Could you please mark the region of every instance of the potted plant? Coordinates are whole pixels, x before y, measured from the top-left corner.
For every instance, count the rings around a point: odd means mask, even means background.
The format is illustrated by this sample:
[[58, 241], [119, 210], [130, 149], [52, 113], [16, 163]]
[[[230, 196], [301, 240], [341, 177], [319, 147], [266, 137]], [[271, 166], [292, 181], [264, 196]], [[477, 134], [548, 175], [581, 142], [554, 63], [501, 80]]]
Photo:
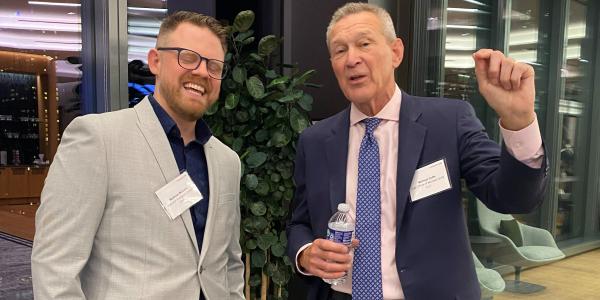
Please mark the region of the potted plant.
[[[287, 241], [285, 231], [288, 209], [294, 194], [293, 172], [296, 142], [301, 131], [310, 125], [308, 113], [312, 108], [313, 97], [300, 89], [307, 86], [314, 87], [318, 86], [305, 82], [314, 74], [314, 70], [300, 72], [296, 66], [282, 64], [274, 66], [273, 53], [279, 46], [282, 40], [273, 35], [264, 36], [256, 45], [252, 26], [255, 16], [252, 11], [242, 11], [236, 17], [232, 25], [228, 27], [228, 52], [225, 59], [231, 73], [222, 82], [220, 99], [207, 112], [205, 118], [216, 136], [239, 154], [242, 164], [242, 178], [240, 195], [241, 213], [241, 242], [245, 265], [245, 295], [247, 299], [287, 299], [286, 286], [292, 274], [291, 262], [285, 254]], [[287, 76], [280, 74], [285, 68]]]

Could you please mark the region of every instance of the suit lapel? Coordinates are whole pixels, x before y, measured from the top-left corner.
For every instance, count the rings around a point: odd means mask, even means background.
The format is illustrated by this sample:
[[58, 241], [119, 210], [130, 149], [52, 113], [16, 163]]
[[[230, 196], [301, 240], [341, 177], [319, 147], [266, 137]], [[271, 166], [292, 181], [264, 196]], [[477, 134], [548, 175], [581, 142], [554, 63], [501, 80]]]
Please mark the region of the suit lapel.
[[396, 191], [397, 203], [397, 212], [396, 229], [398, 234], [401, 227], [406, 206], [408, 202], [409, 188], [420, 158], [426, 134], [427, 128], [416, 122], [421, 114], [420, 110], [415, 105], [418, 100], [403, 92], [400, 112], [399, 125], [398, 150], [397, 183]]
[[[215, 138], [211, 137], [204, 146], [208, 172], [208, 178], [210, 190], [206, 226], [204, 232], [204, 236], [200, 255], [199, 264], [201, 265], [205, 256], [206, 256], [207, 248], [212, 237], [215, 219], [215, 215], [218, 205], [219, 186], [220, 180], [218, 154], [214, 147]], [[193, 226], [192, 231], [193, 233]]]
[[[147, 97], [134, 107], [138, 117], [138, 126], [146, 140], [155, 158], [158, 163], [165, 180], [165, 184], [180, 174], [173, 152], [170, 146], [163, 129]], [[182, 219], [188, 234], [196, 250], [196, 253], [199, 253], [196, 237], [191, 217], [190, 211], [186, 209], [180, 216]]]
[[330, 215], [337, 210], [337, 204], [346, 202], [346, 174], [347, 164], [348, 146], [350, 115], [349, 117], [350, 109], [346, 108], [343, 113], [340, 114], [331, 129], [330, 135], [325, 140], [327, 163], [329, 179], [330, 201]]

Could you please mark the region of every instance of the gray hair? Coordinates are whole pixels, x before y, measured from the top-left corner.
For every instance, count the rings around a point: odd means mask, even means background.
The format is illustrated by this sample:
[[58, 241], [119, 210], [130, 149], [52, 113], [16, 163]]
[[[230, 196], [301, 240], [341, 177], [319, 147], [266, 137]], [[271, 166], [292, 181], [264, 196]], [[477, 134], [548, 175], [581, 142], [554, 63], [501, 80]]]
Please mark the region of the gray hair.
[[381, 23], [382, 24], [383, 34], [390, 42], [397, 38], [392, 19], [388, 12], [382, 8], [373, 4], [356, 2], [350, 2], [337, 9], [333, 15], [329, 24], [327, 28], [326, 35], [326, 40], [328, 49], [331, 36], [331, 32], [335, 24], [341, 19], [346, 16], [363, 12], [368, 12], [372, 13], [377, 16]]

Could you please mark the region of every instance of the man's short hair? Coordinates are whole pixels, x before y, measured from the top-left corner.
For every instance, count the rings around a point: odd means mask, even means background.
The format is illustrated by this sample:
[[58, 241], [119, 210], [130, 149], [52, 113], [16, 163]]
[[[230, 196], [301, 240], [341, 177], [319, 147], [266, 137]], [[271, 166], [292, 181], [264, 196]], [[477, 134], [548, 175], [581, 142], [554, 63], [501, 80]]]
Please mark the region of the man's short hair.
[[329, 49], [329, 44], [331, 36], [331, 32], [335, 24], [341, 19], [346, 16], [363, 12], [368, 12], [372, 13], [377, 16], [380, 21], [383, 30], [383, 34], [386, 38], [390, 42], [396, 39], [397, 37], [391, 17], [387, 11], [380, 7], [372, 4], [364, 3], [360, 3], [350, 2], [337, 9], [333, 15], [329, 24], [327, 28], [326, 37], [327, 46]]
[[163, 46], [164, 41], [168, 35], [176, 29], [181, 23], [189, 23], [201, 27], [207, 28], [218, 37], [225, 53], [227, 50], [227, 29], [218, 21], [215, 18], [198, 13], [187, 11], [178, 11], [168, 16], [163, 20], [159, 30], [157, 41], [157, 47]]

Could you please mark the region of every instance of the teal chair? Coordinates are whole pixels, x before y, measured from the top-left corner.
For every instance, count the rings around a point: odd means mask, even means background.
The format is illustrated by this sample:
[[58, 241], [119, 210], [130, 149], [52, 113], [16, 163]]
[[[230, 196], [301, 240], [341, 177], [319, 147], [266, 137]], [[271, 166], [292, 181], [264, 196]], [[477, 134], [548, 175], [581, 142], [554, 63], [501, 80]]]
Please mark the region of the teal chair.
[[564, 253], [558, 248], [551, 233], [546, 230], [519, 223], [510, 215], [497, 213], [489, 209], [479, 200], [477, 200], [477, 209], [481, 234], [496, 237], [502, 240], [502, 244], [492, 255], [493, 260], [501, 264], [514, 266], [515, 270], [515, 280], [506, 280], [506, 290], [515, 293], [526, 294], [535, 293], [546, 288], [540, 285], [524, 282], [520, 280], [520, 276], [522, 267], [538, 266], [559, 260], [565, 257]]
[[497, 271], [491, 269], [485, 268], [474, 253], [472, 253], [473, 258], [476, 272], [480, 287], [481, 291], [481, 299], [492, 299], [494, 294], [501, 293], [505, 288], [505, 282]]

